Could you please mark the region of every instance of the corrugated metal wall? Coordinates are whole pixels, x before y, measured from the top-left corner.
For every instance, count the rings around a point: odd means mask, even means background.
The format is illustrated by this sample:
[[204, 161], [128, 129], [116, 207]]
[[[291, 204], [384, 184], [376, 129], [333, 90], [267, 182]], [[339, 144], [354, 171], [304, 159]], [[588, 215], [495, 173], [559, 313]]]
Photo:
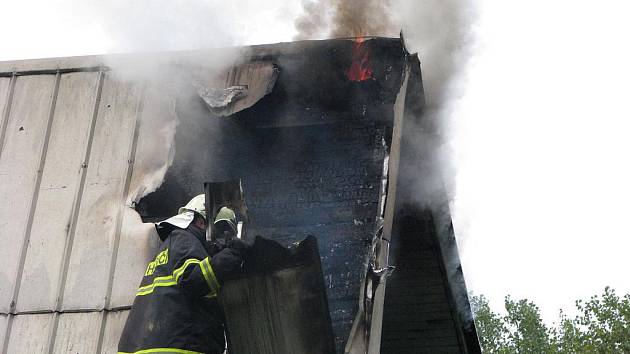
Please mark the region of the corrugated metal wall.
[[139, 217], [126, 205], [133, 175], [136, 148], [143, 137], [141, 122], [144, 93], [143, 85], [121, 80], [97, 68], [74, 69], [57, 72], [18, 72], [0, 77], [0, 196], [0, 241], [0, 345], [5, 353], [115, 353], [119, 335], [142, 273], [157, 243], [147, 228], [138, 227]]

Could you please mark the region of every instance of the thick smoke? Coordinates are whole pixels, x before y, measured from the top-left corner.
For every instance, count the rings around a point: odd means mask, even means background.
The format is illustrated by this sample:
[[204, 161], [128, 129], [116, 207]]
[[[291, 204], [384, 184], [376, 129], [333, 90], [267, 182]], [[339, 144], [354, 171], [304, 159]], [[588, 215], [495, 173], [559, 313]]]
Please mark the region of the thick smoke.
[[445, 261], [449, 283], [462, 285], [453, 288], [453, 296], [458, 305], [462, 322], [467, 325], [472, 323], [471, 312], [467, 310], [469, 305], [460, 264], [454, 260], [459, 259], [457, 245], [452, 238], [454, 233], [449, 205], [455, 195], [455, 176], [454, 159], [452, 148], [454, 133], [454, 126], [461, 117], [456, 117], [453, 113], [462, 91], [469, 59], [474, 43], [472, 32], [472, 25], [476, 18], [475, 10], [467, 3], [454, 0], [401, 0], [396, 5], [396, 15], [401, 23], [407, 46], [411, 52], [417, 52], [421, 62], [426, 105], [422, 118], [417, 126], [404, 129], [417, 132], [415, 150], [421, 158], [420, 174], [412, 185], [416, 188], [415, 195], [432, 208]]
[[179, 1], [157, 0], [147, 0], [129, 1], [121, 0], [99, 1], [89, 0], [79, 6], [84, 9], [99, 14], [95, 19], [99, 24], [106, 36], [106, 50], [110, 53], [120, 52], [129, 53], [202, 49], [231, 46], [235, 44], [235, 36], [232, 35], [235, 24], [231, 24], [226, 16], [226, 7], [213, 1], [183, 0]]
[[387, 36], [396, 35], [400, 30], [395, 24], [390, 13], [390, 6], [391, 0], [321, 0], [317, 1], [311, 0], [303, 0], [302, 4], [304, 12], [294, 23], [298, 32], [294, 39], [332, 38], [355, 37], [373, 35]]

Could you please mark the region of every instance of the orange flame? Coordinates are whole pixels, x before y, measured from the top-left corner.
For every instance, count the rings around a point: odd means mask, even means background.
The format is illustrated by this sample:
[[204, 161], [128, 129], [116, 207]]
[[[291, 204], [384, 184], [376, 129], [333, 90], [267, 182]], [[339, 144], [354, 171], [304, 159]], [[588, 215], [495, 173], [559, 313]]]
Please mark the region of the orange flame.
[[369, 50], [364, 38], [360, 37], [355, 39], [352, 48], [352, 63], [350, 67], [346, 72], [347, 78], [351, 81], [360, 82], [372, 78], [373, 72], [369, 59]]

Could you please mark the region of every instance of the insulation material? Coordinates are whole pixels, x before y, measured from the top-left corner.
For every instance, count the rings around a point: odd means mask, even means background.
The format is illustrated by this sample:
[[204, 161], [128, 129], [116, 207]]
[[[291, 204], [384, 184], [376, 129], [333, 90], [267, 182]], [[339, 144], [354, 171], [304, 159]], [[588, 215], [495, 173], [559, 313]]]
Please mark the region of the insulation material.
[[22, 354], [45, 353], [48, 345], [48, 341], [53, 325], [55, 315], [51, 314], [25, 314], [15, 316], [12, 327], [11, 334], [9, 339], [6, 353], [17, 354]]
[[58, 291], [66, 241], [70, 230], [74, 204], [82, 173], [82, 164], [86, 151], [92, 119], [99, 73], [94, 72], [65, 74], [61, 76], [58, 94], [38, 199], [34, 214], [33, 221], [17, 305], [17, 312], [31, 311], [54, 310]]
[[15, 84], [14, 94], [3, 142], [0, 152], [0, 195], [2, 199], [0, 206], [0, 224], [2, 228], [1, 235], [12, 240], [0, 248], [0, 312], [7, 313], [10, 309], [16, 277], [19, 268], [21, 250], [26, 232], [42, 151], [43, 144], [45, 139], [55, 81], [55, 75], [37, 75], [33, 76], [19, 76]]
[[[139, 98], [139, 86], [115, 80], [106, 76], [97, 118], [92, 148], [86, 174], [85, 189], [81, 197], [81, 202], [67, 273], [64, 296], [62, 300], [62, 310], [95, 309], [104, 309], [107, 294], [114, 244], [116, 239], [124, 200], [123, 196], [135, 128]], [[94, 266], [101, 271], [85, 271]]]
[[214, 114], [220, 116], [228, 116], [248, 108], [257, 103], [263, 97], [272, 92], [279, 74], [279, 68], [274, 64], [270, 62], [251, 62], [234, 67], [226, 73], [224, 87], [207, 87], [206, 85], [199, 83], [194, 84], [198, 94], [203, 100], [210, 111]]
[[59, 316], [55, 340], [54, 344], [53, 353], [95, 353], [97, 348], [98, 342], [99, 332], [102, 320], [103, 312], [90, 312], [86, 313], [64, 313]]
[[199, 96], [200, 96], [212, 112], [219, 115], [226, 110], [228, 106], [247, 95], [248, 88], [245, 85], [233, 86], [223, 89], [207, 88], [200, 85], [195, 85]]
[[117, 349], [120, 336], [129, 313], [127, 309], [126, 311], [122, 311], [108, 312], [107, 317], [105, 329], [103, 335], [101, 354], [114, 354], [118, 353]]

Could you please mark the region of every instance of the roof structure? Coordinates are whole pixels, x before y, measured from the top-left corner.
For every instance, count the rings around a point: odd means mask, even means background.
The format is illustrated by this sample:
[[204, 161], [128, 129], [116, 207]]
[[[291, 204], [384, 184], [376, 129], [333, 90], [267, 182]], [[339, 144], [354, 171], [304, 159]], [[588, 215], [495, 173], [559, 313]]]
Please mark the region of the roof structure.
[[[401, 39], [369, 38], [286, 43], [225, 50], [127, 56], [60, 58], [0, 63], [0, 192], [5, 202], [0, 205], [0, 233], [6, 241], [0, 255], [0, 343], [5, 353], [113, 353], [139, 280], [159, 241], [149, 221], [169, 216], [190, 197], [203, 192], [203, 182], [242, 178], [251, 223], [247, 232], [289, 244], [309, 234], [317, 238], [337, 352], [401, 353], [406, 352], [480, 352], [446, 202], [440, 200], [430, 208], [414, 197], [413, 179], [424, 164], [417, 152], [416, 122], [422, 118], [424, 102], [418, 57], [407, 53]], [[387, 280], [389, 265], [397, 268]], [[230, 58], [216, 65], [216, 57]]]

